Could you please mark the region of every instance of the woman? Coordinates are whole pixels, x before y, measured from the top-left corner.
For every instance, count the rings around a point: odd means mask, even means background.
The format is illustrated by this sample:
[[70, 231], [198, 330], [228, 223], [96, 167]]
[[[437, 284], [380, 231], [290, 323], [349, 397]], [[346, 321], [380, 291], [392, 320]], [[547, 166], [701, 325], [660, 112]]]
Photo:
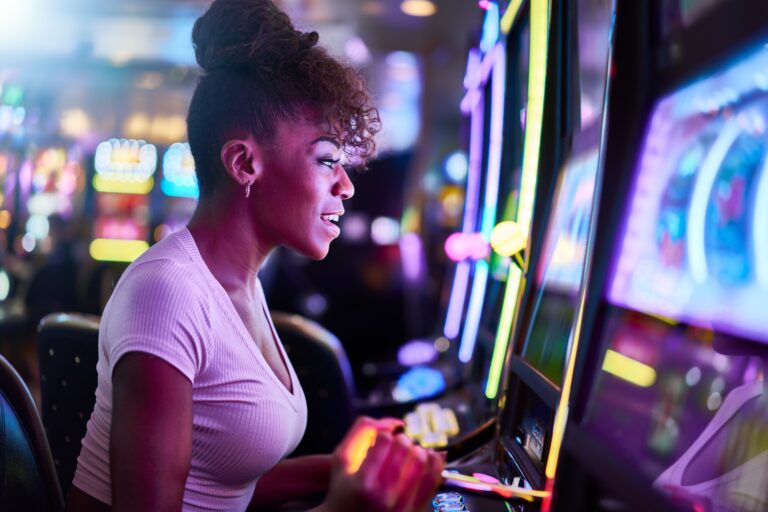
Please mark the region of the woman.
[[197, 59], [205, 72], [194, 93], [188, 116], [189, 140], [197, 167], [201, 200], [188, 228], [167, 237], [135, 261], [124, 273], [103, 313], [99, 341], [98, 384], [95, 409], [89, 422], [68, 504], [69, 510], [244, 510], [249, 505], [263, 507], [327, 492], [319, 511], [383, 510], [400, 512], [420, 509], [437, 486], [442, 465], [439, 457], [392, 433], [397, 421], [359, 420], [333, 455], [282, 460], [301, 441], [306, 421], [306, 406], [302, 389], [272, 325], [257, 274], [266, 256], [277, 246], [285, 246], [314, 259], [323, 259], [340, 231], [336, 224], [354, 190], [342, 163], [361, 164], [373, 153], [378, 117], [360, 77], [316, 46], [318, 34], [296, 32], [288, 17], [267, 0], [216, 0], [194, 26], [193, 37]]

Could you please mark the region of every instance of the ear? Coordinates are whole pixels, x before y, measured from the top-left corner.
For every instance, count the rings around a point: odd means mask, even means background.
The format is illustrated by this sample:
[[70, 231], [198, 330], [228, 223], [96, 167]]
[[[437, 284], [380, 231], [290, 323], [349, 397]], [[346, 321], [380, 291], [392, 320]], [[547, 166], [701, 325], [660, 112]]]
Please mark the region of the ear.
[[252, 185], [260, 176], [263, 168], [262, 153], [259, 146], [251, 136], [245, 139], [235, 139], [227, 141], [222, 148], [221, 153], [221, 161], [227, 173], [234, 182], [239, 186]]

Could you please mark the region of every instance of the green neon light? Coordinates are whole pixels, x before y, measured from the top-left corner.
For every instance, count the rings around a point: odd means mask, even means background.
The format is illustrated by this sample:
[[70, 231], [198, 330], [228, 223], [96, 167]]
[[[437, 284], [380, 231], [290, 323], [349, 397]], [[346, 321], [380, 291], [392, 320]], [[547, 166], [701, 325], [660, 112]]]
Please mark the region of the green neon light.
[[500, 22], [501, 33], [508, 34], [511, 28], [519, 10], [524, 0], [513, 0], [507, 8]]
[[[548, 43], [549, 15], [549, 0], [531, 0], [530, 13], [530, 41], [528, 93], [521, 185], [517, 215], [517, 221], [525, 232], [529, 232], [536, 186], [543, 119]], [[493, 356], [486, 389], [486, 395], [490, 400], [496, 397], [503, 364], [516, 311], [518, 293], [523, 274], [517, 265], [510, 266], [500, 322], [496, 337]], [[502, 21], [502, 29], [507, 34], [511, 28], [511, 22], [506, 31]]]
[[518, 291], [521, 283], [522, 275], [520, 268], [513, 264], [510, 266], [502, 309], [500, 322], [495, 341], [493, 353], [485, 393], [488, 399], [492, 399], [496, 398], [497, 394], [504, 361], [508, 345], [510, 333], [515, 314]]

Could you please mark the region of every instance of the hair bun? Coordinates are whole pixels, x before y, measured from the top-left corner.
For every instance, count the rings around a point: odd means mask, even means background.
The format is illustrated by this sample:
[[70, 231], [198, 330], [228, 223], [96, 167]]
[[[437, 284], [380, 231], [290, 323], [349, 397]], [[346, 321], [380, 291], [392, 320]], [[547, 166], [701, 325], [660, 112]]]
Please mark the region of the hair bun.
[[219, 70], [239, 70], [255, 72], [273, 70], [282, 63], [295, 59], [296, 54], [307, 50], [317, 44], [319, 35], [315, 32], [303, 33], [295, 29], [289, 17], [274, 5], [271, 0], [215, 0], [210, 7], [195, 23], [192, 33], [193, 44], [198, 64], [207, 73]]

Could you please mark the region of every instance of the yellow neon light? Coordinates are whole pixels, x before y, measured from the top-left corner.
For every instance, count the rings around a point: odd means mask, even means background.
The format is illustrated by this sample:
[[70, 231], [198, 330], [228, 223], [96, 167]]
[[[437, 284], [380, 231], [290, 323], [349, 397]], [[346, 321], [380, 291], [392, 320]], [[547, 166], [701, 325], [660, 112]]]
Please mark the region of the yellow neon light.
[[145, 241], [141, 240], [130, 240], [108, 239], [100, 238], [92, 241], [89, 248], [90, 255], [94, 260], [101, 261], [126, 262], [132, 262], [145, 251], [149, 248], [149, 244]]
[[537, 177], [543, 117], [547, 62], [549, 10], [548, 0], [532, 0], [530, 18], [530, 44], [528, 94], [521, 185], [517, 221], [526, 233], [529, 229], [532, 215]]
[[[549, 17], [549, 0], [531, 0], [530, 14], [530, 41], [528, 91], [528, 108], [525, 132], [522, 181], [517, 212], [517, 225], [527, 237], [529, 230], [536, 183], [543, 115], [548, 41]], [[498, 343], [508, 344], [510, 333], [516, 310], [517, 290], [514, 294], [505, 292], [505, 296], [494, 351], [501, 350]], [[502, 19], [502, 31], [508, 34], [523, 1], [516, 1], [509, 6]], [[520, 270], [511, 264], [507, 284], [507, 290], [520, 286], [521, 276], [517, 274]], [[486, 388], [487, 395], [492, 383], [490, 378]], [[515, 253], [519, 262], [519, 253]]]
[[500, 22], [500, 29], [503, 34], [508, 34], [511, 29], [512, 25], [523, 2], [523, 0], [513, 0], [507, 8]]
[[106, 178], [97, 173], [93, 179], [93, 185], [95, 190], [99, 192], [145, 195], [150, 193], [153, 187], [154, 183], [153, 177], [149, 177], [142, 181], [127, 181]]
[[490, 243], [495, 252], [502, 256], [511, 256], [525, 249], [527, 242], [527, 234], [516, 222], [510, 221], [503, 221], [495, 226], [491, 234]]
[[626, 381], [641, 387], [649, 387], [653, 385], [656, 379], [656, 371], [652, 367], [624, 355], [620, 353], [609, 349], [606, 353], [603, 363], [602, 370]]
[[497, 394], [505, 357], [509, 341], [509, 337], [516, 309], [517, 298], [522, 278], [522, 271], [516, 265], [510, 265], [509, 273], [503, 302], [499, 327], [495, 341], [493, 354], [485, 393], [487, 398], [492, 399], [496, 398]]

